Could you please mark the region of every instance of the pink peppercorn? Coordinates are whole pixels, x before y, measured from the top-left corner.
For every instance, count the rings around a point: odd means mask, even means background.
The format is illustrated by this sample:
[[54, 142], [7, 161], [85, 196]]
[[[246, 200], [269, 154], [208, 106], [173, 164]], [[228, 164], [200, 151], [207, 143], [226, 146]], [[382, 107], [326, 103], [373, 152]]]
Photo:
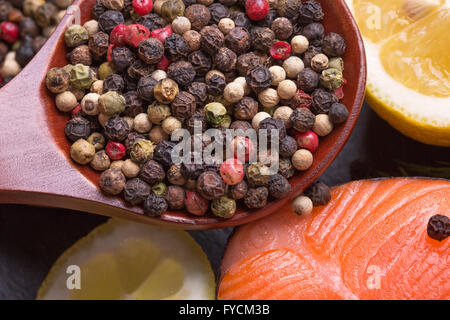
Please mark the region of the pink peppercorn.
[[193, 191], [190, 191], [186, 190], [185, 207], [188, 212], [194, 215], [200, 216], [205, 214], [209, 207], [209, 201], [200, 196], [197, 192]]
[[19, 29], [17, 24], [11, 22], [5, 21], [0, 24], [0, 38], [5, 41], [9, 43], [13, 43], [18, 39], [19, 35]]
[[73, 118], [79, 116], [81, 113], [81, 106], [79, 103], [71, 112], [71, 117]]
[[115, 45], [114, 44], [110, 44], [108, 47], [107, 54], [107, 60], [108, 62], [112, 62], [112, 52], [115, 47]]
[[171, 63], [171, 61], [165, 56], [164, 55], [158, 63], [157, 66], [158, 69], [163, 70], [167, 70]]
[[157, 29], [156, 29], [151, 32], [150, 37], [155, 38], [159, 40], [163, 43], [164, 43], [165, 39], [171, 35], [174, 34], [170, 25], [167, 26], [163, 28]]
[[133, 0], [132, 2], [132, 6], [135, 11], [136, 12], [140, 15], [145, 15], [151, 12], [153, 7], [153, 1], [151, 0]]
[[138, 24], [132, 24], [127, 27], [126, 34], [126, 39], [128, 44], [137, 47], [139, 43], [149, 38], [150, 36], [150, 32], [145, 26]]
[[295, 136], [295, 138], [300, 149], [306, 149], [313, 153], [318, 149], [319, 143], [319, 139], [317, 135], [317, 134], [310, 130], [307, 131], [303, 133], [297, 132]]
[[[246, 162], [255, 155], [255, 152], [253, 144], [251, 140], [247, 138], [243, 137], [236, 137], [232, 140], [231, 145], [231, 147], [234, 153], [234, 157], [245, 161]], [[242, 158], [242, 154], [244, 155]]]
[[269, 11], [269, 4], [268, 0], [247, 0], [245, 3], [245, 9], [247, 14], [249, 18], [255, 21], [257, 21], [261, 20], [265, 18]]
[[273, 44], [270, 50], [270, 53], [273, 58], [279, 60], [283, 60], [287, 58], [291, 55], [291, 46], [286, 42], [282, 41], [278, 41]]
[[334, 93], [340, 101], [342, 99], [344, 98], [344, 94], [343, 87], [346, 85], [347, 81], [344, 77], [344, 81], [342, 85], [338, 89], [334, 90]]
[[106, 152], [110, 159], [115, 160], [119, 160], [126, 156], [126, 150], [125, 146], [121, 143], [112, 141], [109, 141], [105, 148]]
[[127, 42], [127, 36], [126, 32], [127, 30], [127, 26], [123, 24], [119, 24], [111, 31], [110, 38], [110, 43], [118, 47], [126, 46]]
[[227, 185], [235, 185], [242, 181], [244, 177], [244, 173], [243, 164], [237, 159], [229, 159], [222, 163], [222, 164], [220, 168], [220, 174], [222, 178]]
[[312, 97], [303, 91], [302, 90], [298, 90], [295, 95], [292, 99], [291, 102], [291, 106], [293, 109], [300, 108], [310, 108], [312, 104]]

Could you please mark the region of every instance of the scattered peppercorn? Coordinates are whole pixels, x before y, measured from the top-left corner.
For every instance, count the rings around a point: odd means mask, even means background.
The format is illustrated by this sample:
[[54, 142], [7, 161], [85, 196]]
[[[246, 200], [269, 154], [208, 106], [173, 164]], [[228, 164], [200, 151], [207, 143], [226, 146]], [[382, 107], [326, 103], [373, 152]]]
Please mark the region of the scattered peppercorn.
[[331, 198], [331, 194], [330, 189], [327, 185], [322, 182], [318, 181], [316, 181], [307, 188], [304, 192], [305, 196], [309, 197], [312, 201], [315, 207], [316, 206], [321, 206], [325, 205], [329, 202]]
[[427, 233], [429, 237], [436, 240], [441, 241], [445, 240], [446, 238], [450, 236], [450, 219], [446, 216], [438, 214], [436, 214], [429, 219], [427, 227]]

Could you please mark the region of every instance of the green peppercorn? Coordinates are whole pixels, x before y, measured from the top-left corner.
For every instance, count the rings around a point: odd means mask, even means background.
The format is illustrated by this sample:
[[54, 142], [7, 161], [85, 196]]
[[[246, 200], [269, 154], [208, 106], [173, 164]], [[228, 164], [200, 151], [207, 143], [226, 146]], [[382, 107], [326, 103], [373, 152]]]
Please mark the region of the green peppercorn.
[[80, 45], [85, 44], [89, 39], [89, 35], [87, 30], [83, 27], [79, 25], [71, 25], [66, 31], [64, 35], [65, 42], [68, 47], [76, 47]]
[[148, 160], [153, 158], [153, 152], [155, 147], [151, 141], [143, 139], [139, 139], [134, 142], [134, 143], [131, 149], [130, 154], [131, 159], [135, 162], [140, 163], [144, 163]]
[[154, 194], [163, 195], [165, 195], [164, 194], [166, 190], [166, 185], [163, 183], [161, 182], [154, 185], [153, 185], [151, 189]]
[[343, 83], [343, 76], [341, 71], [337, 69], [331, 68], [330, 68], [323, 71], [320, 77], [320, 82], [322, 86], [330, 90], [335, 90], [339, 88]]
[[49, 91], [53, 93], [60, 93], [65, 91], [69, 88], [70, 76], [63, 68], [52, 68], [47, 72], [46, 79], [46, 85]]
[[103, 135], [97, 132], [93, 132], [88, 138], [87, 141], [92, 144], [95, 148], [96, 151], [98, 151], [102, 149], [104, 149], [106, 141]]
[[342, 73], [344, 70], [344, 63], [343, 59], [339, 57], [335, 57], [330, 59], [328, 65], [329, 68], [332, 68], [340, 70]]
[[45, 4], [38, 7], [34, 15], [34, 18], [36, 22], [40, 27], [44, 27], [48, 26], [52, 23], [53, 17], [57, 12], [57, 10], [56, 6], [50, 3], [45, 3]]
[[106, 79], [109, 76], [115, 73], [117, 73], [116, 72], [112, 65], [108, 62], [104, 62], [99, 66], [98, 73], [99, 79], [102, 80]]
[[171, 115], [171, 109], [168, 105], [157, 103], [156, 103], [149, 105], [149, 106], [147, 110], [147, 114], [150, 121], [154, 124], [161, 124], [163, 120], [164, 120]]
[[219, 217], [227, 219], [231, 218], [235, 213], [236, 211], [236, 201], [233, 199], [226, 197], [228, 196], [224, 196], [217, 199], [212, 200], [211, 206], [211, 210], [213, 214]]
[[161, 15], [166, 19], [170, 21], [174, 20], [176, 17], [180, 16], [184, 16], [185, 6], [182, 0], [168, 0], [163, 3], [161, 9]]
[[262, 163], [257, 162], [249, 165], [247, 169], [246, 175], [247, 179], [251, 186], [265, 186], [267, 185], [271, 175], [270, 170], [267, 166], [262, 164]]
[[115, 91], [110, 91], [108, 92], [103, 94], [99, 96], [98, 103], [99, 111], [109, 116], [117, 115], [121, 113], [125, 110], [125, 98]]
[[70, 71], [70, 83], [73, 88], [78, 89], [89, 89], [91, 86], [93, 82], [97, 80], [95, 76], [95, 74], [89, 66], [87, 66], [80, 64], [76, 64], [78, 65], [73, 66]]
[[207, 104], [204, 108], [204, 109], [206, 113], [206, 117], [207, 121], [213, 125], [217, 126], [218, 125], [222, 122], [227, 114], [227, 110], [224, 106], [223, 104], [216, 102], [215, 102]]

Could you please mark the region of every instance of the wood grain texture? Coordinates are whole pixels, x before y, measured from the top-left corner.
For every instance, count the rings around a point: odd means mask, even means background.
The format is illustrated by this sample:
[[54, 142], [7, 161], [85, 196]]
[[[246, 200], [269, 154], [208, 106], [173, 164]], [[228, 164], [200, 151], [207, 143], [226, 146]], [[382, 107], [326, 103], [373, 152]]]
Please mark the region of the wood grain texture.
[[[290, 197], [279, 201], [269, 203], [265, 208], [251, 211], [241, 208], [231, 220], [224, 220], [208, 215], [201, 217], [194, 217], [182, 211], [176, 212], [168, 212], [158, 219], [145, 216], [141, 208], [130, 206], [119, 197], [112, 197], [104, 194], [96, 187], [100, 175], [87, 166], [83, 167], [76, 164], [70, 159], [69, 152], [70, 145], [64, 135], [64, 126], [68, 116], [58, 112], [54, 104], [54, 97], [45, 89], [44, 78], [48, 68], [64, 66], [67, 62], [65, 56], [67, 52], [62, 37], [67, 22], [73, 18], [66, 16], [48, 41], [22, 72], [0, 91], [0, 203], [14, 203], [65, 208], [133, 220], [139, 222], [155, 224], [176, 228], [191, 229], [203, 229], [225, 227], [246, 223], [263, 217], [276, 211], [321, 175], [334, 159], [348, 139], [358, 117], [364, 97], [366, 74], [366, 64], [363, 43], [355, 22], [343, 0], [321, 0], [326, 16], [324, 25], [327, 32], [333, 31], [342, 34], [347, 44], [344, 77], [348, 80], [343, 101], [349, 108], [350, 114], [348, 121], [343, 125], [338, 127], [328, 136], [322, 139], [319, 150], [314, 154], [314, 164], [309, 170], [298, 175], [290, 180], [293, 187]], [[73, 4], [80, 7], [82, 23], [90, 19], [90, 13], [94, 0], [78, 0]]]

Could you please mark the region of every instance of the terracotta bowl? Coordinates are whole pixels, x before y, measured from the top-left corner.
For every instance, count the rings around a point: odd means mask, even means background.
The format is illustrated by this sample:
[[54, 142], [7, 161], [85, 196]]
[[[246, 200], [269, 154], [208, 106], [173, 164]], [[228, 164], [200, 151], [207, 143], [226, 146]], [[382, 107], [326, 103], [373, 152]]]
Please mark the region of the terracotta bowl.
[[[119, 197], [112, 197], [104, 194], [97, 188], [99, 175], [88, 166], [79, 166], [70, 159], [69, 152], [70, 145], [64, 134], [64, 127], [68, 118], [66, 114], [59, 113], [54, 104], [54, 97], [46, 90], [44, 82], [46, 72], [49, 68], [64, 66], [67, 62], [63, 34], [68, 22], [77, 16], [76, 10], [66, 16], [46, 44], [20, 74], [0, 90], [0, 203], [11, 203], [65, 208], [132, 220], [140, 222], [185, 229], [202, 229], [226, 227], [243, 224], [266, 216], [278, 210], [322, 174], [343, 147], [350, 135], [357, 119], [363, 102], [366, 77], [366, 63], [363, 42], [353, 17], [343, 0], [321, 0], [326, 15], [325, 22], [326, 32], [334, 31], [344, 36], [347, 46], [344, 76], [348, 81], [343, 102], [349, 109], [350, 115], [346, 123], [338, 127], [328, 136], [321, 140], [320, 148], [314, 155], [314, 164], [310, 169], [299, 174], [290, 180], [293, 187], [290, 196], [285, 199], [268, 203], [262, 210], [246, 210], [241, 207], [232, 219], [223, 220], [208, 214], [202, 217], [192, 216], [183, 211], [168, 212], [157, 218], [145, 216], [141, 208], [128, 205]], [[91, 8], [95, 0], [78, 0], [73, 4], [80, 8], [81, 24], [90, 19]]]

